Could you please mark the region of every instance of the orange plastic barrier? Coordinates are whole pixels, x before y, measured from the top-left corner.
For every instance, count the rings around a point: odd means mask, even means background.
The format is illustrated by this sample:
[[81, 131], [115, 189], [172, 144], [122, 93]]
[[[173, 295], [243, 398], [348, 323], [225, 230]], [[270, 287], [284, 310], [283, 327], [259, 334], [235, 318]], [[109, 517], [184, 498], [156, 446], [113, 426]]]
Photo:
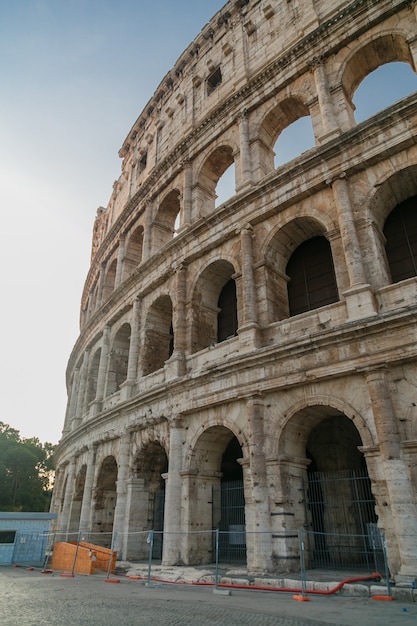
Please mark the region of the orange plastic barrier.
[[[57, 542], [54, 546], [51, 564], [51, 568], [56, 571], [67, 572], [72, 572], [89, 575], [94, 574], [96, 569], [106, 571], [115, 572], [117, 553], [106, 548], [85, 542], [80, 542], [77, 547], [77, 542]], [[110, 570], [109, 569], [109, 563], [111, 559]]]

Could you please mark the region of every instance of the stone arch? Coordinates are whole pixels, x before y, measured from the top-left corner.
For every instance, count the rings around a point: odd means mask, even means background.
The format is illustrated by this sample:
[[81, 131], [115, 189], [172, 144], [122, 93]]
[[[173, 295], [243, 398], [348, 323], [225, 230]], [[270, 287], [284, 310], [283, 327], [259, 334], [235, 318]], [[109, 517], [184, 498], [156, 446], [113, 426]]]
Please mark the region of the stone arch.
[[107, 547], [111, 547], [114, 516], [116, 501], [116, 488], [118, 473], [118, 466], [115, 458], [111, 455], [104, 458], [101, 464], [96, 483], [93, 500], [92, 538], [92, 542]]
[[153, 548], [153, 558], [161, 558], [164, 523], [165, 477], [168, 471], [168, 458], [165, 450], [161, 443], [155, 440], [150, 440], [142, 443], [134, 458], [132, 466], [133, 477], [127, 482], [127, 497], [126, 514], [129, 531], [129, 536], [127, 540], [127, 552], [130, 558], [147, 558], [149, 554], [149, 548], [145, 541], [138, 541], [138, 534], [135, 538], [135, 533], [154, 531]]
[[[236, 560], [237, 556], [246, 561], [245, 527], [245, 504], [242, 467], [240, 462], [243, 456], [241, 443], [233, 431], [223, 425], [210, 425], [200, 434], [194, 444], [189, 460], [189, 475], [187, 504], [190, 530], [199, 532], [188, 537], [188, 562], [196, 565], [213, 562], [212, 545], [212, 528], [218, 528], [223, 531], [220, 549], [227, 557]], [[233, 491], [233, 509], [226, 504], [224, 496], [229, 490]]]
[[310, 115], [310, 111], [308, 106], [300, 95], [292, 95], [285, 98], [278, 103], [273, 105], [265, 115], [259, 125], [257, 132], [257, 138], [261, 151], [259, 156], [263, 165], [262, 167], [264, 175], [271, 172], [275, 169], [274, 159], [275, 155], [274, 149], [281, 133], [293, 123], [302, 118]]
[[171, 189], [164, 197], [158, 207], [152, 226], [152, 240], [154, 251], [161, 248], [172, 240], [176, 233], [176, 221], [177, 217], [180, 213], [181, 207], [180, 199], [181, 197], [178, 189]]
[[[73, 495], [71, 506], [68, 530], [71, 533], [78, 533], [80, 519], [82, 502], [84, 493], [85, 484], [87, 468], [86, 464], [83, 464], [79, 470], [76, 476]], [[75, 535], [70, 540], [76, 540]]]
[[303, 447], [306, 443], [308, 434], [322, 420], [333, 415], [343, 415], [353, 422], [365, 447], [371, 447], [375, 445], [374, 435], [370, 430], [364, 417], [350, 404], [340, 399], [330, 395], [317, 395], [308, 396], [293, 404], [287, 409], [283, 418], [276, 425], [274, 435], [278, 443], [277, 454], [284, 457], [295, 455], [302, 456]]
[[382, 65], [392, 62], [399, 61], [407, 63], [415, 70], [412, 54], [404, 32], [396, 32], [390, 31], [385, 33], [380, 33], [365, 42], [361, 42], [346, 59], [341, 68], [339, 81], [342, 86], [347, 102], [349, 108], [353, 117], [354, 106], [352, 102], [354, 93], [359, 85], [366, 76]]
[[384, 228], [387, 218], [395, 208], [411, 198], [417, 195], [417, 164], [413, 164], [387, 176], [374, 184], [373, 194], [366, 202], [369, 208], [369, 217], [374, 227], [368, 236], [367, 249], [372, 251], [367, 260], [368, 273], [372, 278], [374, 288], [380, 288], [392, 282], [391, 272], [386, 252], [386, 237], [384, 233]]
[[391, 276], [391, 282], [396, 283], [417, 276], [417, 195], [414, 196], [398, 204], [389, 215], [385, 223], [383, 233], [386, 240], [385, 249]]
[[110, 352], [109, 366], [107, 374], [106, 397], [118, 391], [127, 378], [128, 361], [130, 344], [131, 327], [129, 323], [123, 323], [117, 331], [114, 336]]
[[365, 442], [363, 434], [369, 439], [370, 435], [363, 426], [363, 419], [353, 419], [355, 413], [348, 415], [340, 409], [345, 405], [339, 402], [326, 402], [324, 397], [321, 405], [311, 399], [310, 403], [293, 407], [287, 414], [284, 426], [278, 436], [278, 456], [281, 460], [278, 480], [287, 508], [291, 513], [295, 528], [307, 525], [309, 533], [309, 547], [307, 556], [310, 566], [317, 566], [318, 562], [325, 566], [336, 562], [342, 567], [355, 565], [363, 567], [362, 559], [371, 559], [370, 546], [364, 548], [364, 538], [376, 524], [377, 517], [365, 458], [361, 450]]
[[105, 277], [103, 287], [102, 302], [104, 303], [112, 294], [115, 288], [116, 275], [117, 269], [117, 259], [113, 259], [109, 265]]
[[216, 192], [217, 184], [222, 176], [230, 166], [234, 164], [236, 150], [229, 144], [223, 144], [214, 148], [207, 158], [203, 162], [197, 174], [197, 181], [195, 187], [195, 203], [202, 214], [211, 214], [214, 210], [217, 197]]
[[269, 239], [264, 254], [265, 262], [269, 319], [271, 323], [289, 317], [290, 313], [288, 294], [288, 282], [289, 278], [286, 272], [288, 263], [295, 250], [305, 241], [317, 237], [329, 238], [324, 224], [315, 217], [305, 216], [291, 219], [278, 229]]
[[126, 280], [130, 276], [131, 276], [142, 260], [144, 232], [144, 229], [142, 225], [138, 225], [131, 233], [128, 239], [125, 251], [123, 266], [123, 271], [122, 280]]
[[174, 349], [173, 318], [173, 308], [172, 301], [169, 295], [161, 295], [150, 306], [146, 316], [144, 336], [144, 348], [142, 360], [142, 371], [144, 375], [154, 372], [163, 367], [172, 354]]
[[230, 280], [234, 280], [235, 268], [229, 261], [223, 260], [217, 260], [210, 264], [200, 273], [192, 294], [192, 324], [191, 349], [192, 353], [196, 352], [218, 342], [218, 318], [220, 311], [218, 304], [220, 295], [224, 287]]
[[87, 404], [91, 403], [96, 397], [97, 389], [99, 368], [101, 356], [101, 348], [97, 348], [91, 358], [90, 361], [87, 384]]
[[288, 278], [288, 299], [290, 316], [301, 314], [337, 302], [339, 299], [332, 254], [330, 243], [324, 235], [318, 235], [306, 240], [296, 248], [287, 264], [286, 271]]

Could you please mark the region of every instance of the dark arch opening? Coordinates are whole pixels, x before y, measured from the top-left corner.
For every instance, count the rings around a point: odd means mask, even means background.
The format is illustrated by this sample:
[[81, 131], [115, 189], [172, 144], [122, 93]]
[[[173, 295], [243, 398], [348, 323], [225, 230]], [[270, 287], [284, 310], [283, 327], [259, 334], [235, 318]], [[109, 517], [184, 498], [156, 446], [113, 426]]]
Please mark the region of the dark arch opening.
[[401, 203], [391, 212], [386, 221], [383, 232], [386, 239], [386, 254], [392, 277], [392, 281], [395, 283], [417, 275], [417, 195]]
[[219, 296], [218, 305], [219, 310], [218, 317], [218, 342], [221, 342], [231, 337], [236, 336], [238, 326], [237, 309], [236, 285], [234, 280], [230, 279], [224, 286], [221, 291]]
[[289, 311], [291, 317], [338, 301], [338, 292], [332, 256], [330, 244], [324, 236], [316, 236], [302, 243], [294, 252], [287, 265], [286, 272], [289, 278], [288, 289]]
[[364, 457], [358, 448], [363, 444], [355, 425], [344, 415], [335, 415], [325, 419], [313, 428], [307, 440], [306, 455], [311, 462], [308, 468], [308, 483], [306, 497], [306, 513], [311, 549], [310, 556], [310, 566], [343, 568], [347, 567], [370, 568], [375, 564], [370, 538], [378, 534], [374, 500]]

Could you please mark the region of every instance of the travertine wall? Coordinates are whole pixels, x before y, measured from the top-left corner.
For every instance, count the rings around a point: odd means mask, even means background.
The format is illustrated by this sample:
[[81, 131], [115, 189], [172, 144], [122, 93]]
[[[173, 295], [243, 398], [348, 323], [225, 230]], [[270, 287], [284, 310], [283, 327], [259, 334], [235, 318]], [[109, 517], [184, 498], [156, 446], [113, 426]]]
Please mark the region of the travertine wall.
[[[53, 507], [60, 512], [60, 530], [99, 529], [104, 514], [106, 530], [117, 530], [119, 555], [137, 557], [126, 533], [153, 527], [157, 492], [165, 490], [165, 531], [210, 530], [214, 523], [209, 493], [226, 471], [225, 459], [231, 441], [238, 443], [245, 496], [246, 530], [275, 534], [304, 527], [306, 511], [298, 493], [311, 461], [311, 444], [316, 437], [318, 467], [327, 446], [334, 446], [332, 469], [350, 470], [359, 444], [360, 460], [369, 473], [379, 525], [386, 532], [391, 570], [404, 577], [417, 575], [416, 493], [417, 489], [416, 338], [417, 274], [396, 280], [386, 250], [385, 220], [404, 202], [417, 197], [417, 94], [412, 94], [358, 125], [355, 121], [352, 98], [359, 83], [378, 66], [393, 61], [408, 63], [415, 72], [417, 57], [417, 10], [414, 2], [357, 0], [335, 3], [328, 0], [229, 0], [178, 59], [131, 129], [121, 149], [122, 171], [107, 207], [99, 209], [94, 227], [92, 259], [82, 299], [80, 336], [70, 357], [67, 373], [69, 399], [62, 439], [57, 452], [57, 477]], [[326, 267], [334, 268], [334, 295], [296, 314], [291, 265], [301, 246], [314, 238], [330, 258]], [[274, 144], [284, 129], [304, 115], [311, 118], [316, 146], [281, 167], [274, 167]], [[247, 550], [248, 567], [253, 570], [294, 564], [298, 546], [278, 538]], [[165, 563], [210, 561], [210, 546], [192, 537], [178, 545], [170, 534], [163, 545]], [[215, 188], [224, 171], [235, 164], [235, 194], [218, 207]], [[230, 335], [219, 340], [223, 299], [236, 306], [237, 331], [230, 316]]]

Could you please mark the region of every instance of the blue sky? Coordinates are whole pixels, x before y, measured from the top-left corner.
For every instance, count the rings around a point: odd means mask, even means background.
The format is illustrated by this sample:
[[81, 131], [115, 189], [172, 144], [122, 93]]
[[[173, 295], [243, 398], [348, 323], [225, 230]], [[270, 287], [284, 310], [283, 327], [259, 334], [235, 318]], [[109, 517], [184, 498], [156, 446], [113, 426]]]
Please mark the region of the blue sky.
[[[121, 174], [118, 152], [129, 130], [167, 71], [208, 21], [224, 4], [223, 0], [156, 0], [152, 2], [140, 0], [0, 0], [0, 59], [1, 79], [0, 116], [0, 191], [3, 233], [3, 244], [0, 249], [0, 286], [3, 297], [0, 371], [2, 406], [0, 420], [10, 424], [26, 437], [37, 436], [43, 441], [58, 442], [62, 429], [66, 404], [65, 371], [68, 358], [78, 334], [79, 305], [83, 284], [89, 266], [92, 227], [97, 208], [106, 205], [111, 194], [113, 181]], [[383, 102], [389, 76], [380, 80], [381, 93], [376, 97], [376, 86], [363, 96], [364, 103]], [[405, 75], [395, 72], [398, 98], [409, 90], [411, 72], [405, 68]]]

